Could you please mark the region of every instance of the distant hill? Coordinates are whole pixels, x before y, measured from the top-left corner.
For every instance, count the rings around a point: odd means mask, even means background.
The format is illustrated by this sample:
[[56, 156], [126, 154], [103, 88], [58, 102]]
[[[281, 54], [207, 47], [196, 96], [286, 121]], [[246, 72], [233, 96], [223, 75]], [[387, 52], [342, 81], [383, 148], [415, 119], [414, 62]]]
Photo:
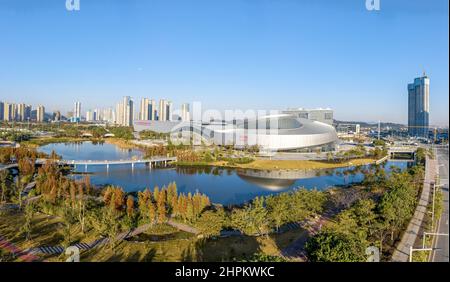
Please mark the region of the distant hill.
[[[378, 122], [372, 122], [354, 121], [344, 121], [334, 120], [334, 124], [336, 125], [343, 124], [360, 124], [361, 127], [376, 127], [378, 126]], [[406, 126], [406, 125], [395, 123], [385, 122], [381, 122], [380, 125], [383, 128], [387, 127], [394, 128], [402, 128]]]

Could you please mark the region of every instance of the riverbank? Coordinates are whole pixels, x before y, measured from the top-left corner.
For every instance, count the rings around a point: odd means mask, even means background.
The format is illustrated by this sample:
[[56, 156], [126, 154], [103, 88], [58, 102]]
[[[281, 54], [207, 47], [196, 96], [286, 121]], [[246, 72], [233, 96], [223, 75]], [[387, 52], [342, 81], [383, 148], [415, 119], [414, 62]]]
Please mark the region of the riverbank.
[[106, 138], [108, 139], [103, 139], [106, 143], [115, 145], [120, 148], [123, 149], [134, 149], [144, 151], [145, 147], [133, 143], [129, 140], [122, 139], [118, 138]]
[[102, 143], [102, 142], [115, 145], [122, 149], [137, 149], [141, 150], [145, 149], [143, 146], [139, 146], [130, 142], [130, 141], [118, 138], [90, 138], [68, 137], [40, 137], [42, 138], [37, 138], [21, 142], [21, 146], [22, 145], [34, 148], [47, 145], [54, 143], [65, 143], [88, 142], [97, 142]]
[[211, 166], [225, 168], [239, 168], [243, 169], [266, 170], [301, 170], [324, 169], [328, 169], [364, 165], [373, 164], [378, 160], [371, 158], [362, 158], [360, 159], [353, 159], [342, 162], [323, 161], [301, 160], [277, 160], [257, 159], [249, 163], [241, 164], [235, 163], [231, 164], [226, 161], [204, 162], [176, 162], [176, 165], [181, 166], [190, 166], [194, 167], [203, 166]]
[[[93, 141], [90, 139], [81, 138], [67, 137], [42, 137], [40, 138], [34, 138], [26, 141], [22, 141], [20, 144], [28, 147], [35, 148], [46, 145], [54, 143], [65, 143], [76, 142]], [[100, 140], [95, 140], [98, 141]]]

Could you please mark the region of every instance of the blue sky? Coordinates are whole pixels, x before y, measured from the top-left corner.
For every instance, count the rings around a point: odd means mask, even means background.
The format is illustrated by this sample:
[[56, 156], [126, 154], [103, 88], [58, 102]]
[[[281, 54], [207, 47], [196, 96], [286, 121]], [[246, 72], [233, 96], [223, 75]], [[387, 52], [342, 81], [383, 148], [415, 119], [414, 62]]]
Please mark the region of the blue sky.
[[141, 97], [171, 99], [176, 106], [183, 102], [202, 101], [203, 108], [226, 109], [283, 109], [289, 107], [332, 107], [335, 111], [335, 118], [344, 120], [389, 121], [407, 123], [407, 84], [425, 70], [431, 79], [431, 124], [448, 125], [448, 49], [448, 0], [381, 0], [381, 10], [373, 12], [365, 10], [365, 0], [99, 0], [81, 0], [81, 11], [70, 12], [65, 9], [65, 0], [0, 0], [0, 100], [46, 105], [48, 110], [70, 110], [76, 100], [81, 100], [84, 111], [90, 108], [112, 106], [124, 95], [131, 95], [137, 103]]

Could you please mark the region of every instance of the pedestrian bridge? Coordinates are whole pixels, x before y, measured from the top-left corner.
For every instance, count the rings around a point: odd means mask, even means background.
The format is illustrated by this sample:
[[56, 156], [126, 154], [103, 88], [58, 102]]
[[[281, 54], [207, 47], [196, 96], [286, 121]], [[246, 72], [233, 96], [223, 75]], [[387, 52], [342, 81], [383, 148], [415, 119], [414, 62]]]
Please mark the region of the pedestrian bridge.
[[394, 146], [389, 148], [389, 152], [398, 153], [413, 153], [417, 151], [418, 147], [416, 146]]
[[408, 156], [412, 159], [415, 159], [415, 155], [418, 148], [417, 146], [393, 146], [388, 149], [389, 156], [393, 159], [394, 159], [397, 157], [404, 155], [410, 155]]
[[[178, 160], [176, 157], [154, 157], [147, 159], [143, 159], [109, 160], [57, 160], [56, 162], [60, 165], [68, 165], [76, 167], [77, 166], [85, 166], [86, 169], [89, 166], [95, 166], [104, 165], [108, 169], [110, 165], [125, 165], [130, 164], [133, 169], [135, 165], [140, 164], [144, 164], [149, 166], [150, 168], [159, 165], [165, 166], [171, 162]], [[37, 161], [37, 163], [41, 162], [42, 163], [46, 161], [45, 159], [41, 159]]]

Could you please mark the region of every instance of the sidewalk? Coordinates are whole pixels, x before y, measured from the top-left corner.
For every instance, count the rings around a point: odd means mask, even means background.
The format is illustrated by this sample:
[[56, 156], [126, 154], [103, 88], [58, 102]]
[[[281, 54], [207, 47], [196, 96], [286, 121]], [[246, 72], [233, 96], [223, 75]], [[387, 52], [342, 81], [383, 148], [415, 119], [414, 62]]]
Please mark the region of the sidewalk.
[[420, 227], [422, 226], [422, 222], [427, 211], [427, 207], [429, 203], [431, 183], [435, 181], [435, 177], [437, 172], [437, 160], [434, 160], [427, 157], [426, 160], [425, 171], [424, 184], [418, 205], [417, 206], [413, 217], [409, 223], [407, 228], [395, 250], [392, 256], [391, 261], [396, 262], [405, 262], [409, 261], [409, 257], [410, 247], [414, 247], [414, 244], [419, 234]]

